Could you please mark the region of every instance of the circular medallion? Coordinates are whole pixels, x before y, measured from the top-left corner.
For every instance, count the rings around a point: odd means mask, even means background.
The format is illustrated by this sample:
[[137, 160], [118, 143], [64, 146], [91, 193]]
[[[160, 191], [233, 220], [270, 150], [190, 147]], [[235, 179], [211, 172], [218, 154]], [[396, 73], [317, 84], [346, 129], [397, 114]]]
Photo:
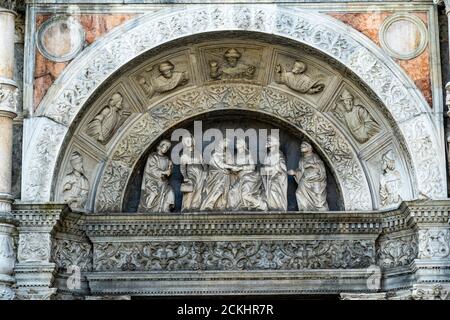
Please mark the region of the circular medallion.
[[423, 21], [416, 16], [409, 14], [396, 14], [387, 18], [383, 23], [380, 30], [380, 42], [383, 49], [389, 53], [392, 57], [400, 59], [407, 60], [414, 58], [421, 54], [427, 46], [427, 30]]
[[37, 33], [37, 46], [40, 52], [48, 59], [57, 62], [63, 62], [73, 59], [83, 49], [85, 41], [85, 33], [83, 28], [78, 21], [76, 21], [73, 17], [63, 16], [56, 16], [44, 22], [39, 29]]

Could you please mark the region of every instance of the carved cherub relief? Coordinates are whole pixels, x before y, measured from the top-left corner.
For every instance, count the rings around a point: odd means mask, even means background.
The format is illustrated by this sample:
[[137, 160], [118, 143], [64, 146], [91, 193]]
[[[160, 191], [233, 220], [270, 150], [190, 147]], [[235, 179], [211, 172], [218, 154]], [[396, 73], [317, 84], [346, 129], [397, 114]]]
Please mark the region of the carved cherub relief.
[[171, 91], [178, 87], [186, 84], [189, 80], [188, 73], [186, 72], [175, 71], [175, 65], [169, 61], [165, 61], [158, 65], [157, 70], [154, 66], [148, 69], [146, 69], [144, 73], [140, 74], [137, 78], [138, 83], [148, 98], [152, 98], [156, 94], [160, 94]]
[[364, 143], [377, 134], [380, 130], [380, 126], [364, 106], [355, 103], [354, 97], [348, 90], [344, 89], [343, 93], [338, 98], [334, 108], [336, 115], [347, 127], [355, 139], [360, 143]]
[[218, 62], [219, 59], [209, 61], [210, 75], [211, 79], [218, 80], [243, 79], [252, 80], [255, 76], [256, 67], [253, 65], [246, 64], [241, 61], [242, 54], [236, 48], [231, 48], [225, 51], [221, 58], [222, 62]]
[[122, 94], [115, 92], [111, 97], [108, 102], [106, 106], [104, 106], [88, 124], [87, 127], [86, 133], [95, 139], [102, 144], [106, 144], [111, 138], [122, 124], [131, 113], [123, 109], [124, 107], [123, 102], [123, 98]]
[[289, 71], [280, 64], [277, 64], [276, 69], [276, 75], [275, 82], [286, 85], [288, 87], [293, 90], [303, 94], [316, 94], [324, 91], [325, 85], [319, 75], [309, 75], [306, 73], [307, 69], [307, 65], [303, 61], [296, 60], [293, 66], [290, 71]]
[[84, 171], [83, 162], [83, 156], [78, 152], [76, 151], [72, 153], [69, 162], [70, 162], [71, 170], [65, 177], [62, 184], [63, 186], [63, 196], [64, 202], [68, 204], [72, 209], [76, 208], [83, 209], [85, 206], [88, 197], [89, 189], [89, 182], [85, 175]]

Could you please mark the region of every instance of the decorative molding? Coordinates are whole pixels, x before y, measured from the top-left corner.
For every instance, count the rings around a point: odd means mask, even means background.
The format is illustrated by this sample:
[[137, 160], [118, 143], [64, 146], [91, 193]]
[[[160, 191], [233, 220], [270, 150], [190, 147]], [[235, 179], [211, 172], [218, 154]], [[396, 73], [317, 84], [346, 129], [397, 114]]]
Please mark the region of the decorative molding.
[[126, 243], [115, 242], [99, 243], [94, 244], [94, 271], [131, 271], [220, 270], [288, 270], [311, 269], [343, 269], [366, 268], [375, 263], [375, 250], [373, 241], [361, 240], [356, 241], [346, 240], [324, 241], [313, 240], [309, 241], [214, 241], [208, 242], [194, 241], [161, 241]]

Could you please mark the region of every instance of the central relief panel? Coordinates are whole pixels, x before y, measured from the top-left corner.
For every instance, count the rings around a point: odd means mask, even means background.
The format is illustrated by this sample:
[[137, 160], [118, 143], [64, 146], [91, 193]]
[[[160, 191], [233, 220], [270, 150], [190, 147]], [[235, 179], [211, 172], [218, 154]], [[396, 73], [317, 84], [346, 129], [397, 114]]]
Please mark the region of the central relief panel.
[[142, 213], [253, 212], [368, 210], [395, 207], [414, 192], [410, 188], [410, 161], [402, 140], [395, 136], [396, 126], [382, 106], [373, 99], [371, 93], [352, 80], [354, 76], [315, 55], [306, 48], [273, 45], [262, 41], [235, 40], [229, 41], [211, 41], [178, 46], [142, 58], [127, 70], [108, 82], [85, 107], [84, 115], [78, 123], [61, 164], [55, 189], [55, 199], [68, 203], [73, 210], [109, 213], [113, 212]]

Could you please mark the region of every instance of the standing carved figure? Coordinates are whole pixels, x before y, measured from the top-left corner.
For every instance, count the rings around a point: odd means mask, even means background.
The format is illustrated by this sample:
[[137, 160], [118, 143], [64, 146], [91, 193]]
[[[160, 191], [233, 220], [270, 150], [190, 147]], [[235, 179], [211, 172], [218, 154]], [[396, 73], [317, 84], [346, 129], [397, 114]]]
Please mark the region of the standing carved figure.
[[236, 144], [237, 152], [237, 156], [235, 164], [232, 171], [237, 173], [237, 180], [232, 186], [230, 190], [228, 203], [231, 210], [267, 210], [267, 205], [263, 195], [262, 184], [262, 179], [260, 174], [256, 169], [255, 163], [248, 149], [244, 139], [238, 139]]
[[353, 136], [358, 142], [363, 143], [367, 142], [371, 137], [377, 134], [380, 130], [380, 126], [373, 118], [364, 106], [354, 104], [354, 97], [351, 93], [346, 90], [345, 89], [339, 99], [339, 102], [336, 107], [339, 116], [347, 126]]
[[180, 188], [183, 193], [182, 206], [182, 211], [199, 210], [202, 203], [202, 194], [204, 182], [206, 177], [206, 173], [201, 154], [197, 154], [195, 151], [195, 140], [189, 136], [187, 137], [183, 137], [182, 141], [183, 147], [183, 153], [180, 159], [180, 170], [184, 180]]
[[216, 80], [241, 79], [253, 79], [256, 69], [256, 67], [252, 65], [247, 65], [239, 61], [241, 57], [241, 53], [237, 50], [233, 48], [229, 48], [224, 54], [225, 63], [221, 65], [216, 61], [210, 61], [210, 74], [211, 78]]
[[284, 70], [283, 68], [279, 63], [276, 67], [276, 71], [277, 75], [276, 82], [279, 83], [284, 84], [291, 89], [300, 93], [307, 94], [314, 94], [322, 92], [325, 86], [319, 79], [314, 79], [310, 76], [305, 73], [307, 69], [306, 64], [300, 61], [295, 61], [291, 71]]
[[396, 168], [395, 158], [392, 149], [382, 156], [382, 173], [380, 177], [380, 202], [383, 207], [397, 204], [401, 202], [400, 192], [401, 184], [401, 177], [400, 173]]
[[287, 211], [287, 189], [288, 185], [287, 180], [287, 172], [286, 161], [284, 156], [280, 149], [280, 143], [278, 139], [272, 136], [269, 136], [268, 141], [266, 145], [268, 152], [261, 168], [261, 173], [263, 181], [268, 209], [270, 210], [283, 211]]
[[327, 178], [324, 164], [317, 154], [314, 153], [311, 145], [307, 142], [302, 142], [301, 147], [302, 156], [299, 162], [298, 169], [294, 170], [289, 170], [288, 174], [294, 176], [295, 179], [298, 185], [296, 192], [296, 197], [299, 211], [328, 211], [327, 194], [326, 190], [327, 184]]
[[172, 173], [172, 169], [173, 165], [170, 159], [166, 155], [170, 148], [171, 144], [169, 140], [162, 140], [157, 147], [157, 151], [150, 154], [147, 160], [144, 173], [141, 190], [141, 198], [139, 208], [139, 212], [170, 212], [173, 207], [175, 202], [174, 192], [169, 183], [169, 178]]
[[231, 158], [228, 149], [228, 139], [223, 140], [218, 142], [211, 156], [209, 164], [208, 173], [204, 187], [204, 198], [201, 207], [201, 211], [216, 210], [225, 210], [228, 206], [227, 204], [230, 185], [230, 176], [233, 166], [228, 163]]
[[182, 72], [174, 71], [175, 67], [170, 61], [166, 61], [158, 65], [159, 75], [155, 75], [152, 68], [145, 71], [149, 74], [149, 78], [142, 76], [138, 76], [138, 82], [148, 98], [151, 98], [155, 93], [159, 93], [159, 94], [170, 91], [174, 89], [179, 86], [186, 84], [189, 79], [187, 73], [188, 72]]
[[107, 143], [116, 131], [123, 123], [125, 120], [131, 113], [123, 110], [123, 96], [119, 93], [114, 93], [109, 100], [107, 105], [88, 123], [86, 133], [101, 143]]
[[83, 158], [79, 152], [76, 151], [72, 153], [70, 160], [70, 164], [72, 169], [70, 173], [67, 174], [62, 183], [63, 187], [63, 199], [72, 209], [76, 208], [83, 209], [85, 206], [88, 197], [89, 189], [89, 182], [84, 173], [83, 162]]

